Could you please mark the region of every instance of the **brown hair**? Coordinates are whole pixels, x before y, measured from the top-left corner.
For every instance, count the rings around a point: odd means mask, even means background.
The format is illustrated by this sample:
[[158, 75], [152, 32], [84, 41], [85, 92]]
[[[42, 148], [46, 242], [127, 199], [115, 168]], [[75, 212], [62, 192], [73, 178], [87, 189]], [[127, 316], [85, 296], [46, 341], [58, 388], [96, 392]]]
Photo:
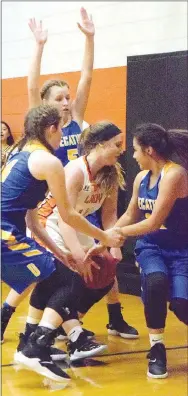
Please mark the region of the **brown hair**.
[[[121, 133], [121, 130], [114, 124], [108, 121], [101, 121], [92, 125], [91, 125], [82, 132], [79, 138], [78, 151], [80, 155], [88, 155], [92, 149], [93, 149], [99, 144], [107, 141], [111, 139]], [[105, 190], [108, 194], [115, 188], [119, 186], [123, 190], [125, 186], [125, 181], [123, 175], [123, 171], [121, 166], [118, 162], [112, 166], [105, 166], [97, 172], [95, 178], [95, 182], [101, 185]]]
[[41, 97], [42, 101], [43, 99], [47, 99], [48, 100], [50, 95], [51, 89], [54, 86], [62, 87], [67, 86], [69, 89], [69, 86], [65, 81], [61, 80], [47, 80], [43, 85], [40, 92]]
[[180, 129], [171, 129], [167, 130], [161, 126], [157, 124], [150, 123], [146, 123], [137, 126], [134, 132], [134, 136], [137, 140], [139, 145], [144, 148], [149, 146], [153, 147], [157, 154], [158, 154], [165, 159], [174, 161], [188, 170], [188, 130]]
[[8, 146], [12, 146], [14, 142], [14, 140], [11, 130], [10, 126], [4, 121], [2, 119], [1, 124], [4, 124], [8, 130], [9, 134], [9, 136], [7, 138], [7, 142]]
[[24, 121], [24, 134], [22, 138], [13, 145], [7, 157], [7, 161], [14, 150], [17, 146], [18, 151], [21, 151], [25, 144], [30, 141], [37, 140], [43, 144], [52, 154], [54, 151], [51, 145], [47, 141], [45, 137], [45, 130], [49, 127], [53, 125], [57, 128], [60, 122], [61, 118], [60, 114], [56, 108], [48, 105], [40, 105], [40, 106], [30, 109], [26, 115]]

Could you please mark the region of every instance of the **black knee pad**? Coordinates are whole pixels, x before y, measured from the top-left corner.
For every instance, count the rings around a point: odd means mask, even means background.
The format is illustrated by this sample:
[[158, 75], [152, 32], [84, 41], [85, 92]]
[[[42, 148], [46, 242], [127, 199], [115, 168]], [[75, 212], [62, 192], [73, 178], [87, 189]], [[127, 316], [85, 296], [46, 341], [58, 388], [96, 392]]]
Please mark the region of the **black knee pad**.
[[76, 303], [74, 295], [70, 290], [69, 286], [65, 286], [61, 288], [60, 288], [52, 295], [47, 304], [47, 308], [50, 308], [54, 310], [60, 315], [63, 320], [63, 322], [73, 319], [78, 319], [78, 317]]
[[144, 302], [146, 322], [148, 328], [157, 329], [165, 327], [165, 323], [167, 312], [167, 307], [168, 285], [168, 279], [166, 274], [162, 272], [156, 272], [146, 275], [145, 276], [144, 283], [143, 288], [144, 286]]
[[188, 300], [181, 298], [173, 298], [171, 302], [170, 303], [169, 309], [174, 312], [174, 313], [180, 321], [181, 321], [185, 324], [188, 325]]
[[43, 286], [43, 282], [39, 282], [41, 283], [38, 283], [32, 292], [31, 296], [30, 297], [30, 305], [35, 308], [43, 311], [49, 299], [53, 293], [53, 290], [51, 294], [51, 290], [47, 289], [46, 288], [44, 284]]
[[46, 279], [37, 284], [31, 295], [30, 300], [30, 305], [37, 309], [44, 310], [50, 297], [61, 287], [64, 286], [69, 286], [71, 290], [76, 284], [76, 280], [78, 276], [77, 274], [76, 274], [57, 260], [55, 260], [56, 270]]
[[114, 283], [114, 280], [111, 284], [102, 289], [90, 289], [86, 287], [82, 295], [78, 300], [77, 305], [77, 309], [79, 313], [85, 314], [90, 308], [104, 297], [111, 289]]

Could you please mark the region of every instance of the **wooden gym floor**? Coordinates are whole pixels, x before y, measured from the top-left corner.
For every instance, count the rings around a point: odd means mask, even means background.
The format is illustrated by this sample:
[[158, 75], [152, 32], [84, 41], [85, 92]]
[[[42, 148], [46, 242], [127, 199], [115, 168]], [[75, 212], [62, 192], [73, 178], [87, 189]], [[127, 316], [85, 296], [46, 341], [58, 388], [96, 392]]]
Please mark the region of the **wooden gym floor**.
[[[139, 340], [126, 340], [119, 337], [109, 336], [107, 334], [105, 326], [107, 322], [107, 312], [104, 299], [92, 308], [92, 309], [86, 316], [84, 320], [84, 326], [96, 332], [97, 339], [108, 344], [108, 349], [103, 356], [85, 360], [82, 365], [80, 363], [68, 369], [66, 365], [62, 365], [70, 375], [72, 379], [67, 387], [64, 389], [63, 385], [47, 381], [41, 376], [30, 371], [22, 370], [16, 370], [16, 367], [12, 363], [18, 340], [18, 333], [23, 331], [27, 314], [28, 298], [18, 307], [9, 324], [5, 337], [5, 341], [2, 347], [2, 396], [50, 396], [54, 391], [56, 395], [77, 396], [171, 396], [188, 396], [188, 377], [187, 373], [188, 353], [187, 347], [188, 341], [188, 335], [187, 328], [181, 323], [176, 318], [170, 311], [168, 315], [165, 342], [166, 340], [169, 378], [158, 380], [152, 379], [148, 379], [146, 375], [147, 365], [146, 355], [149, 348], [148, 337], [143, 314], [143, 307], [140, 298], [134, 296], [120, 295], [121, 303], [124, 308], [123, 313], [125, 320], [138, 329], [140, 336]], [[7, 286], [3, 285], [2, 290], [2, 300], [3, 302], [9, 290]], [[58, 342], [56, 345], [62, 348], [67, 348], [63, 342]]]

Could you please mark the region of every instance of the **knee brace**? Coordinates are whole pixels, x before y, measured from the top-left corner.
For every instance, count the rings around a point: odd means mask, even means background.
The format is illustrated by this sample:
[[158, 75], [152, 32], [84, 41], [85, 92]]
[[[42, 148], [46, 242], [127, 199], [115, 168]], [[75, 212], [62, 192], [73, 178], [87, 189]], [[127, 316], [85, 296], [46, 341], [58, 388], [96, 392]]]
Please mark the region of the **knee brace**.
[[146, 275], [145, 274], [143, 287], [144, 295], [144, 299], [145, 315], [147, 326], [148, 328], [157, 329], [165, 327], [165, 323], [167, 312], [167, 306], [168, 284], [168, 279], [166, 274], [162, 272], [157, 272]]
[[76, 288], [75, 287], [75, 285], [79, 276], [61, 263], [57, 260], [55, 261], [56, 269], [47, 279], [46, 279], [37, 284], [31, 295], [30, 300], [30, 305], [37, 309], [44, 310], [45, 306], [46, 308], [47, 303], [50, 298], [60, 287], [69, 285], [70, 289]]
[[181, 321], [185, 324], [188, 325], [188, 300], [181, 298], [173, 298], [170, 304], [169, 309], [174, 312], [174, 313], [180, 321]]
[[46, 306], [48, 301], [55, 291], [57, 289], [52, 286], [53, 285], [47, 284], [46, 285], [46, 281], [41, 281], [43, 282], [38, 283], [34, 289], [30, 297], [30, 305], [35, 308], [43, 311], [44, 310]]
[[70, 290], [69, 286], [64, 286], [56, 291], [51, 297], [47, 303], [47, 308], [51, 308], [59, 314], [63, 320], [63, 322], [73, 319], [78, 319], [77, 309], [76, 306], [75, 297]]
[[78, 312], [82, 314], [86, 314], [90, 309], [90, 308], [104, 297], [111, 289], [114, 283], [114, 282], [102, 289], [90, 289], [84, 286], [84, 289], [82, 295], [78, 300], [77, 303], [77, 308]]

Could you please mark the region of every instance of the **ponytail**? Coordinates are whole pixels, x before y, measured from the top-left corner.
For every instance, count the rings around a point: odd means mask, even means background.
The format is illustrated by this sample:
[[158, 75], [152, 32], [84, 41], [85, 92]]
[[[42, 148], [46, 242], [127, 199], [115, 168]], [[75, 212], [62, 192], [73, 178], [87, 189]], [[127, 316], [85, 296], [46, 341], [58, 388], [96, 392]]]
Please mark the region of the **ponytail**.
[[171, 148], [171, 154], [170, 159], [175, 162], [182, 166], [186, 169], [188, 170], [188, 130], [175, 129], [171, 129], [167, 131], [167, 132], [169, 144]]
[[167, 160], [170, 160], [175, 162], [187, 169], [188, 169], [188, 130], [174, 129], [166, 130], [161, 126], [157, 124], [150, 123], [146, 123], [137, 126], [133, 134], [137, 140], [139, 145], [144, 148], [150, 146], [155, 150], [158, 155]]

